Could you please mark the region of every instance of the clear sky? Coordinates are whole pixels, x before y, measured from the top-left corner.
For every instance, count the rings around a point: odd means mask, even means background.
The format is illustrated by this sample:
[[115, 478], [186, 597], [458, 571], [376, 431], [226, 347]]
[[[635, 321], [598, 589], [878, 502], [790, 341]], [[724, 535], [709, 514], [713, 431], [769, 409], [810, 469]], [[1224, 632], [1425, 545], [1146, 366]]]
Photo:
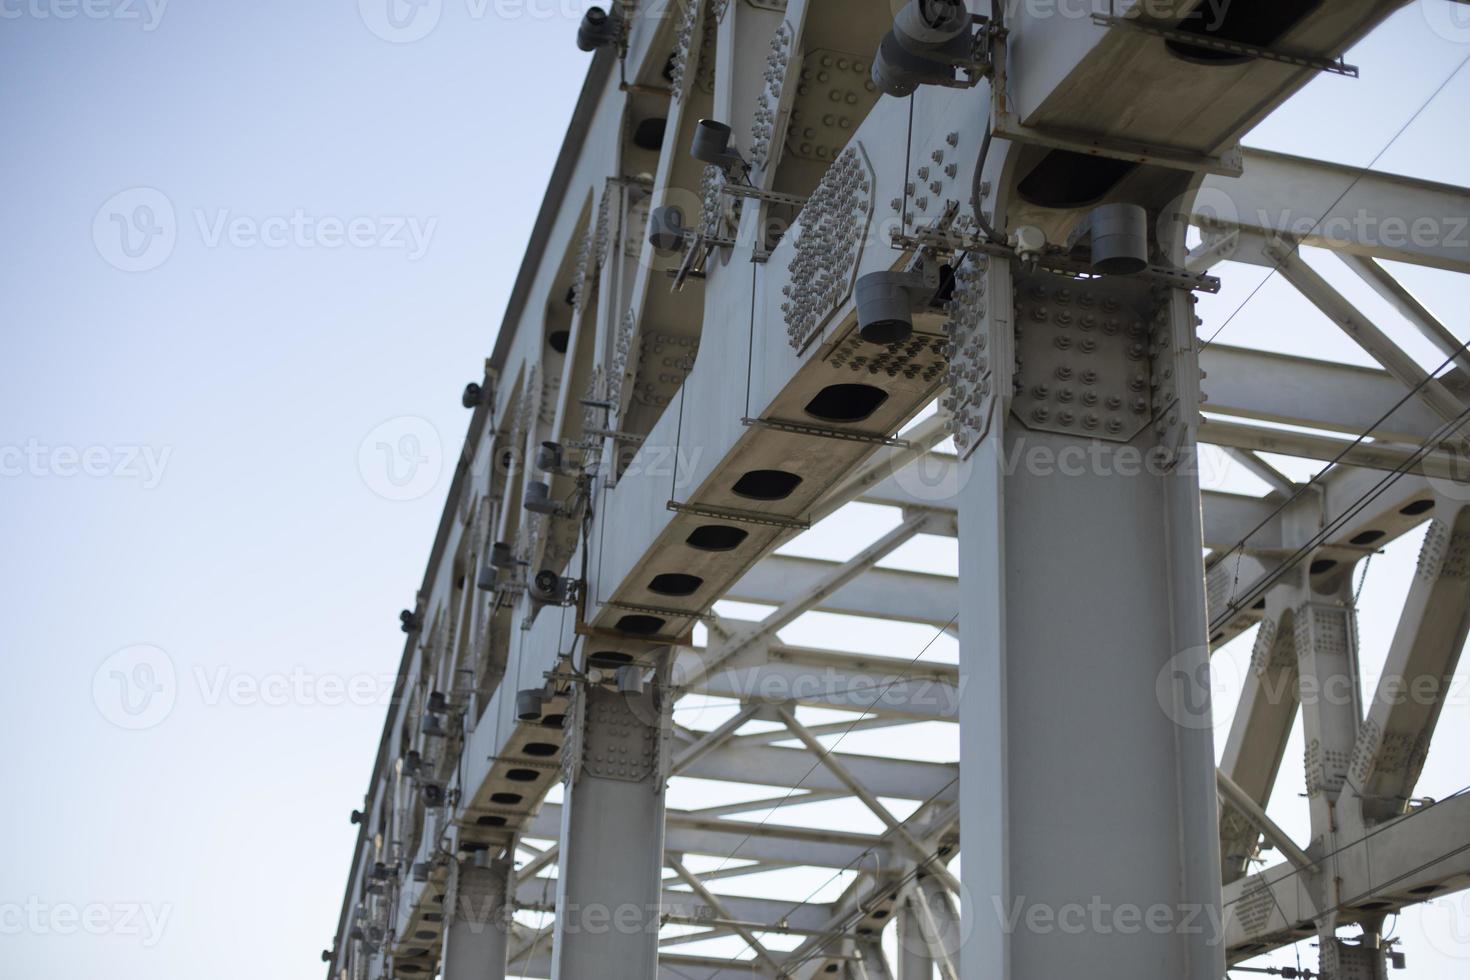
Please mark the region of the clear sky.
[[[365, 789], [402, 643], [396, 612], [413, 601], [448, 483], [439, 465], [458, 448], [467, 420], [458, 392], [481, 374], [587, 63], [573, 42], [580, 0], [425, 0], [415, 20], [404, 0], [173, 0], [0, 0], [0, 202], [0, 365], [0, 607], [7, 682], [0, 694], [9, 739], [0, 822], [0, 974], [65, 978], [317, 978], [333, 935], [355, 831], [346, 818]], [[1349, 58], [1364, 67], [1361, 80], [1324, 76], [1251, 138], [1252, 145], [1366, 164], [1470, 54], [1470, 16], [1455, 23], [1444, 0], [1410, 5]], [[1379, 168], [1470, 185], [1464, 118], [1470, 80], [1462, 70], [1381, 157]], [[1367, 362], [1281, 282], [1271, 282], [1250, 302], [1219, 341]], [[1430, 908], [1407, 937], [1411, 978], [1463, 977], [1470, 959], [1470, 900]], [[1364, 665], [1380, 664], [1419, 541], [1415, 534], [1373, 564], [1364, 596]], [[1464, 667], [1422, 790], [1440, 796], [1470, 783], [1470, 763], [1452, 749], [1470, 737]], [[811, 616], [783, 636], [832, 645], [884, 636], [884, 652], [913, 656], [925, 638]], [[1446, 274], [1407, 269], [1401, 275], [1462, 339], [1470, 335], [1466, 284]], [[831, 556], [887, 529], [852, 514], [805, 547]], [[1210, 330], [1260, 281], [1260, 270], [1227, 265], [1228, 290], [1203, 309]], [[1358, 286], [1331, 275], [1427, 364], [1432, 355]], [[921, 541], [895, 560], [928, 568], [951, 563], [943, 542]], [[150, 708], [118, 698], [122, 679], [164, 688]], [[1291, 797], [1272, 809], [1302, 839], [1304, 809]], [[1299, 785], [1300, 749], [1291, 748], [1280, 786], [1289, 798]]]

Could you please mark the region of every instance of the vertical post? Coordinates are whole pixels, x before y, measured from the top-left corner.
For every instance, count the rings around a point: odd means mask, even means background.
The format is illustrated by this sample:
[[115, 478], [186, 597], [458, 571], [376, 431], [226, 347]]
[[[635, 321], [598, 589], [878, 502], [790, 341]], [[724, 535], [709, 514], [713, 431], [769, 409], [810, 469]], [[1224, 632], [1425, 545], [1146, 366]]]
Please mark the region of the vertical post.
[[933, 980], [933, 963], [916, 899], [911, 890], [899, 907], [897, 921], [897, 980]]
[[563, 804], [552, 972], [553, 980], [578, 980], [593, 976], [609, 980], [644, 980], [656, 976], [664, 832], [666, 748], [671, 702], [663, 695], [664, 668], [656, 671], [660, 681], [637, 693], [626, 693], [596, 684], [581, 685], [568, 720], [573, 727], [564, 750], [565, 800]]
[[512, 863], [506, 860], [490, 860], [486, 851], [480, 851], [455, 865], [448, 898], [451, 914], [445, 934], [444, 961], [442, 973], [444, 980], [504, 980], [506, 975], [508, 938], [510, 923], [508, 904], [511, 893]]
[[960, 973], [967, 980], [1039, 980], [1083, 975], [1098, 980], [1218, 980], [1224, 972], [1215, 770], [1210, 717], [1202, 539], [1194, 442], [1198, 416], [1198, 372], [1190, 296], [1123, 276], [1080, 282], [991, 260], [979, 283], [957, 286], [958, 303], [974, 303], [979, 315], [953, 314], [952, 335], [960, 356], [977, 362], [984, 401], [961, 392], [957, 446], [970, 448], [960, 493], [961, 668], [969, 682], [961, 709], [961, 829], [967, 936]]

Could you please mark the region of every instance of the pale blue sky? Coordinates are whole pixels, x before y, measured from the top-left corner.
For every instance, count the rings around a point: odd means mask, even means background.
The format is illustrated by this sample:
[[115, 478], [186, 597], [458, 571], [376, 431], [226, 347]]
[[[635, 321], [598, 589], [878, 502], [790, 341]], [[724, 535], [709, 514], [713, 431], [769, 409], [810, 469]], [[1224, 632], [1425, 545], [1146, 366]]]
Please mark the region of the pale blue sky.
[[[445, 0], [425, 8], [434, 29], [415, 43], [385, 42], [372, 0], [184, 2], [156, 5], [95, 0], [92, 16], [61, 17], [69, 0], [0, 3], [0, 117], [4, 236], [0, 241], [0, 449], [22, 472], [0, 477], [0, 597], [8, 683], [0, 695], [12, 747], [4, 767], [11, 804], [0, 810], [0, 905], [37, 909], [44, 928], [0, 929], [0, 973], [64, 978], [321, 977], [317, 951], [331, 942], [355, 830], [346, 820], [366, 785], [384, 713], [377, 700], [351, 705], [297, 677], [367, 679], [392, 674], [403, 647], [396, 620], [420, 580], [448, 480], [420, 477], [408, 502], [373, 462], [377, 442], [416, 434], [427, 466], [456, 451], [467, 421], [458, 394], [488, 353], [587, 62], [572, 42], [581, 2]], [[1251, 138], [1255, 145], [1365, 164], [1470, 52], [1470, 28], [1429, 24], [1443, 0], [1408, 7], [1350, 57], [1364, 68], [1362, 80], [1324, 77]], [[1470, 69], [1464, 70], [1380, 160], [1380, 168], [1470, 184], [1464, 117]], [[1266, 286], [1219, 341], [1363, 360], [1280, 282]], [[131, 671], [139, 643], [162, 649], [178, 678], [172, 711], [151, 729], [127, 732], [93, 695], [98, 670], [104, 696], [112, 665]], [[1365, 644], [1384, 642], [1418, 536], [1375, 565], [1365, 597]], [[138, 202], [173, 209], [174, 248], [128, 260], [106, 202], [124, 192], [122, 215], [139, 218]], [[1465, 284], [1445, 274], [1407, 270], [1403, 276], [1462, 338], [1470, 335]], [[1226, 266], [1227, 292], [1203, 308], [1210, 325], [1244, 300], [1260, 271]], [[1463, 976], [1466, 960], [1428, 954], [1410, 945], [1411, 978]], [[1470, 782], [1470, 765], [1436, 756], [1425, 781], [1441, 794]], [[97, 936], [49, 917], [60, 906], [101, 908]], [[1446, 723], [1469, 735], [1464, 702], [1447, 710]], [[352, 223], [360, 243], [328, 247]], [[290, 229], [298, 210], [311, 230]]]

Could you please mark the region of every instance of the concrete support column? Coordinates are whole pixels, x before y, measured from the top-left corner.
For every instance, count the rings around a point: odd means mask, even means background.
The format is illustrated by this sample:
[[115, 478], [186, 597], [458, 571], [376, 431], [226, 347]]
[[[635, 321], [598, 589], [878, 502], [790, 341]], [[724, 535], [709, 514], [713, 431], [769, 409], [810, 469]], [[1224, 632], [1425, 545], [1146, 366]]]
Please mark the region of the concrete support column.
[[977, 328], [959, 319], [955, 346], [991, 377], [956, 408], [970, 452], [961, 475], [961, 669], [968, 682], [961, 708], [961, 829], [966, 928], [960, 973], [967, 980], [1218, 980], [1224, 973], [1217, 810], [1195, 433], [1199, 391], [1189, 296], [1122, 276], [1085, 282], [1020, 271], [992, 259], [981, 282], [960, 285], [959, 303], [981, 293]]
[[590, 976], [608, 980], [644, 980], [656, 976], [665, 808], [664, 788], [671, 701], [663, 697], [661, 687], [650, 681], [640, 693], [627, 693], [590, 683], [580, 687], [567, 723], [572, 726], [565, 750], [566, 793], [563, 805], [552, 980], [581, 980]]
[[442, 974], [444, 980], [505, 980], [510, 914], [508, 899], [512, 891], [513, 866], [510, 861], [489, 859], [486, 852], [480, 852], [456, 865], [446, 901], [450, 914], [445, 936], [444, 960]]

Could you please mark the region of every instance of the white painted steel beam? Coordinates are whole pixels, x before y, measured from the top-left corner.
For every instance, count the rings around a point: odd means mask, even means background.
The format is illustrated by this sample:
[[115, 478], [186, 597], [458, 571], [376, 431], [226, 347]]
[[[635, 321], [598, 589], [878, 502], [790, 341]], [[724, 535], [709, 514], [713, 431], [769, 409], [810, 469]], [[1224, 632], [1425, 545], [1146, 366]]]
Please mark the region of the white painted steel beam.
[[569, 723], [575, 726], [570, 769], [560, 823], [561, 856], [558, 870], [552, 980], [572, 980], [595, 975], [614, 980], [645, 980], [657, 971], [657, 924], [660, 912], [665, 800], [659, 746], [672, 701], [656, 696], [652, 686], [641, 694], [623, 694], [588, 685], [579, 692], [577, 709]]
[[1244, 155], [1244, 172], [1239, 178], [1209, 177], [1195, 203], [1195, 221], [1239, 226], [1269, 237], [1282, 237], [1367, 258], [1400, 261], [1465, 273], [1470, 271], [1470, 193], [1465, 188], [1250, 148]]
[[506, 974], [509, 915], [507, 904], [513, 871], [509, 862], [471, 859], [457, 862], [446, 905], [447, 928], [444, 935], [443, 980], [504, 980]]

